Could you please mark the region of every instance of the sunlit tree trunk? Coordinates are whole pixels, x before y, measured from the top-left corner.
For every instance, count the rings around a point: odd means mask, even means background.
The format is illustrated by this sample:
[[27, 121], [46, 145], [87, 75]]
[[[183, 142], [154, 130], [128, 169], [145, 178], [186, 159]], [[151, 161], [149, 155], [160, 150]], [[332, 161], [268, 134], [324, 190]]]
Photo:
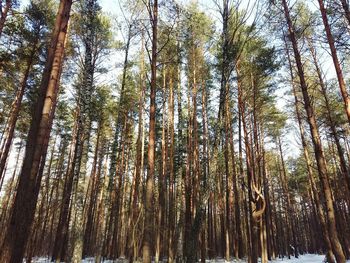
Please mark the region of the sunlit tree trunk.
[[327, 250], [327, 259], [330, 263], [334, 263], [334, 255], [332, 249], [331, 243], [329, 237], [326, 220], [324, 212], [322, 205], [320, 201], [319, 193], [316, 185], [314, 173], [312, 169], [312, 162], [309, 153], [307, 144], [306, 137], [303, 125], [299, 105], [300, 103], [297, 95], [296, 82], [294, 74], [289, 50], [288, 49], [287, 42], [285, 41], [287, 56], [289, 65], [289, 69], [291, 77], [293, 92], [295, 103], [295, 110], [297, 119], [303, 148], [303, 152], [305, 159], [307, 167], [309, 181], [311, 186], [311, 198], [315, 203], [320, 221], [322, 229], [322, 233], [323, 237]]
[[[131, 216], [132, 217], [131, 228], [133, 234], [139, 227], [139, 221], [140, 213], [138, 205], [139, 201], [140, 203], [139, 197], [141, 181], [143, 174], [144, 147], [144, 124], [143, 115], [145, 87], [145, 76], [144, 53], [144, 36], [142, 32], [141, 56], [140, 57], [140, 94], [138, 108], [138, 132], [136, 144], [136, 164], [134, 177], [133, 195], [132, 199]], [[138, 248], [134, 235], [131, 235], [129, 247], [130, 250], [129, 255], [131, 261], [137, 258]]]
[[174, 126], [174, 85], [172, 77], [169, 82], [169, 99], [168, 101], [169, 105], [168, 109], [169, 131], [170, 142], [169, 151], [169, 211], [168, 218], [169, 222], [168, 245], [168, 263], [174, 263], [175, 253], [174, 246], [176, 242], [174, 239], [175, 225], [176, 220], [175, 215], [176, 217], [175, 200], [175, 192], [174, 155], [175, 146], [174, 148], [175, 141]]
[[346, 0], [340, 0], [341, 3], [344, 11], [344, 13], [348, 23], [348, 26], [350, 26], [350, 13], [349, 2]]
[[[327, 176], [327, 169], [321, 141], [318, 129], [315, 115], [313, 110], [308, 92], [308, 88], [305, 77], [303, 66], [301, 59], [300, 53], [291, 18], [290, 17], [288, 5], [286, 0], [282, 0], [286, 21], [287, 21], [290, 40], [292, 44], [296, 63], [299, 77], [301, 90], [303, 95], [304, 106], [307, 116], [307, 120], [309, 125], [316, 158], [318, 171], [322, 189], [325, 199], [327, 211], [328, 227], [330, 239], [334, 253], [338, 263], [345, 263], [345, 258], [343, 250], [339, 241], [336, 225], [334, 208], [330, 186]], [[350, 111], [349, 116], [350, 118]]]
[[294, 220], [291, 220], [291, 216], [292, 218], [296, 215], [294, 211], [294, 206], [293, 206], [290, 194], [290, 190], [288, 186], [288, 181], [287, 176], [286, 167], [283, 155], [282, 145], [280, 136], [277, 138], [278, 142], [278, 146], [280, 154], [281, 166], [282, 164], [281, 180], [282, 188], [286, 197], [287, 210], [286, 213], [287, 230], [290, 234], [291, 236], [291, 240], [287, 240], [293, 243], [293, 247], [294, 247], [293, 251], [290, 251], [295, 255], [293, 256], [298, 257], [298, 250], [296, 236], [295, 229]]
[[350, 176], [346, 162], [345, 157], [345, 155], [342, 146], [341, 146], [339, 137], [334, 120], [332, 113], [331, 107], [329, 101], [328, 95], [327, 94], [326, 85], [323, 78], [319, 64], [317, 59], [316, 52], [310, 39], [308, 39], [308, 43], [315, 67], [319, 82], [319, 86], [321, 87], [321, 92], [324, 98], [326, 107], [327, 115], [329, 121], [329, 125], [337, 148], [341, 171], [345, 181], [348, 189], [348, 194], [350, 198]]
[[152, 10], [153, 11], [149, 10], [152, 27], [152, 44], [151, 67], [151, 79], [150, 102], [149, 136], [148, 149], [148, 171], [146, 180], [145, 199], [145, 221], [143, 243], [142, 247], [143, 255], [143, 263], [151, 263], [152, 248], [153, 222], [153, 196], [154, 184], [155, 162], [155, 145], [156, 133], [155, 129], [156, 121], [156, 93], [157, 57], [157, 40], [158, 18], [158, 0], [153, 0], [153, 6]]
[[4, 7], [2, 6], [3, 2], [3, 0], [1, 0], [0, 3], [0, 39], [1, 37], [4, 26], [5, 23], [9, 12], [12, 6], [13, 2], [13, 0], [5, 0], [5, 4]]
[[[3, 199], [2, 204], [2, 210], [0, 216], [0, 225], [1, 229], [5, 229], [7, 222], [10, 208], [11, 201], [13, 198], [13, 193], [15, 192], [17, 185], [16, 181], [17, 181], [16, 175], [17, 171], [17, 168], [19, 164], [20, 156], [22, 152], [23, 144], [23, 140], [21, 140], [19, 145], [15, 163], [15, 168], [8, 182], [8, 188], [5, 192], [5, 199]], [[1, 235], [0, 240], [0, 244], [2, 244], [3, 238]]]
[[323, 23], [325, 28], [326, 34], [330, 49], [338, 81], [339, 86], [344, 103], [345, 109], [349, 124], [350, 124], [350, 98], [347, 89], [340, 63], [338, 57], [335, 45], [335, 43], [328, 20], [323, 0], [318, 0], [319, 5]]
[[0, 181], [4, 175], [4, 171], [6, 163], [9, 153], [12, 141], [13, 141], [14, 133], [19, 113], [21, 106], [24, 93], [27, 86], [27, 82], [29, 75], [31, 69], [33, 64], [35, 54], [37, 53], [37, 47], [39, 39], [40, 28], [38, 28], [34, 43], [32, 45], [31, 51], [26, 63], [25, 71], [22, 79], [20, 87], [16, 93], [15, 99], [11, 106], [10, 116], [6, 126], [7, 126], [5, 132], [4, 131], [5, 137], [2, 142], [0, 152]]
[[60, 3], [59, 11], [57, 16], [47, 59], [40, 87], [38, 101], [37, 101], [30, 128], [26, 150], [21, 173], [19, 179], [19, 183], [12, 213], [10, 224], [7, 230], [5, 240], [0, 253], [0, 257], [4, 263], [21, 263], [24, 255], [26, 245], [29, 238], [30, 230], [33, 222], [42, 174], [39, 174], [40, 163], [46, 161], [41, 158], [46, 151], [51, 129], [53, 115], [51, 110], [55, 106], [57, 99], [58, 87], [57, 83], [63, 58], [64, 48], [72, 0], [62, 0]]
[[[202, 114], [203, 136], [203, 169], [203, 173], [202, 175], [204, 184], [207, 185], [207, 182], [210, 170], [210, 164], [209, 141], [209, 131], [208, 124], [207, 103], [207, 99], [208, 101], [206, 86], [204, 81], [202, 81], [202, 88], [201, 92], [202, 104]], [[207, 255], [206, 251], [208, 241], [205, 240], [206, 238], [209, 239], [209, 234], [211, 230], [209, 225], [208, 223], [208, 228], [206, 232], [204, 227], [202, 231], [202, 254], [202, 261]], [[210, 218], [209, 211], [208, 210], [207, 219], [209, 223], [209, 216]], [[208, 203], [208, 208], [209, 206], [209, 201]], [[206, 234], [207, 231], [207, 235]]]

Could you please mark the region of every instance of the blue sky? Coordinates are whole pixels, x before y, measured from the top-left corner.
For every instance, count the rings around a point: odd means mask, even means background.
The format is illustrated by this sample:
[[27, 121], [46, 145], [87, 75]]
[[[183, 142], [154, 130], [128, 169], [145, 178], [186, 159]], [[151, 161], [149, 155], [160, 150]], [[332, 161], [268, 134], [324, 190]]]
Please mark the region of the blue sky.
[[[113, 54], [109, 57], [107, 62], [109, 70], [108, 76], [105, 76], [100, 82], [106, 83], [117, 82], [120, 71], [116, 64], [118, 63], [123, 54], [119, 52], [113, 52]], [[119, 2], [124, 3], [128, 0], [100, 0], [100, 4], [102, 7], [103, 11], [109, 14], [113, 17], [119, 21], [123, 21], [123, 17], [120, 8], [121, 4]], [[176, 0], [184, 4], [189, 3], [192, 1], [196, 1], [206, 13], [210, 15], [214, 21], [219, 22], [219, 16], [217, 8], [214, 3], [214, 0]], [[327, 76], [332, 78], [335, 76], [334, 72], [334, 68], [330, 58], [324, 51], [323, 66], [324, 71], [327, 75]], [[277, 104], [280, 109], [285, 107], [287, 100], [291, 98], [286, 98], [283, 90], [282, 90], [277, 93], [278, 99]], [[290, 143], [290, 147], [294, 150], [298, 144], [295, 139], [295, 133], [289, 137]], [[312, 9], [316, 9], [316, 6], [313, 0], [308, 0], [308, 4]], [[121, 39], [120, 32], [116, 31], [114, 33], [117, 39]], [[248, 0], [242, 0], [242, 7], [248, 3]], [[27, 4], [30, 0], [22, 0], [23, 5]], [[254, 0], [249, 0], [251, 4], [255, 2]], [[220, 25], [218, 24], [217, 28], [220, 28]], [[217, 0], [217, 1], [221, 3], [221, 0]]]

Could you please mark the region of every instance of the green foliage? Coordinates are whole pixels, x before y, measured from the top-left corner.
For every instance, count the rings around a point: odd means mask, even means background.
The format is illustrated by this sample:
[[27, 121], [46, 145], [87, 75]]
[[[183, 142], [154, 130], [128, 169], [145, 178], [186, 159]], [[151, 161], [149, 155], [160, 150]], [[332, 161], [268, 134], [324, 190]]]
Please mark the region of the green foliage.
[[296, 157], [288, 159], [288, 166], [290, 173], [290, 175], [288, 179], [288, 184], [290, 189], [305, 197], [307, 197], [308, 196], [309, 184], [307, 166], [304, 155], [302, 154]]
[[56, 12], [56, 5], [54, 0], [33, 0], [23, 9], [23, 13], [15, 13], [7, 19], [1, 40], [0, 51], [0, 88], [1, 97], [0, 104], [5, 111], [0, 113], [0, 124], [4, 121], [9, 109], [15, 97], [16, 91], [20, 87], [24, 73], [28, 66], [28, 62], [31, 58], [33, 51], [34, 55], [26, 90], [26, 95], [24, 99], [20, 121], [18, 123], [18, 128], [24, 133], [28, 125], [31, 114], [32, 106], [36, 99], [36, 93], [39, 83], [46, 55], [50, 31], [51, 31]]
[[78, 6], [78, 10], [72, 16], [71, 24], [70, 29], [70, 35], [69, 39], [71, 40], [68, 44], [70, 53], [72, 58], [75, 59], [80, 56], [81, 57], [84, 53], [84, 43], [88, 42], [87, 35], [87, 30], [91, 30], [93, 37], [90, 41], [92, 41], [93, 57], [93, 62], [95, 66], [95, 72], [103, 73], [105, 70], [102, 64], [103, 59], [109, 54], [112, 47], [115, 47], [116, 44], [112, 41], [113, 39], [111, 28], [111, 18], [104, 13], [102, 11], [100, 7], [96, 2], [94, 5], [94, 10], [91, 10], [96, 14], [88, 16], [93, 18], [87, 21], [88, 17], [86, 14], [88, 7], [83, 4], [87, 1], [80, 1]]

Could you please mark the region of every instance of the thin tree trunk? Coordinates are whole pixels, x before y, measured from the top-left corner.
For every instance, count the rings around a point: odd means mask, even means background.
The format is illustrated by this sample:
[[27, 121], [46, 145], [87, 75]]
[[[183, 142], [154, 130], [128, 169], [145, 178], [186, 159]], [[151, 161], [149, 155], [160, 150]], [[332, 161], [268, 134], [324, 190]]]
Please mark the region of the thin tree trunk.
[[323, 0], [318, 0], [319, 5], [323, 23], [325, 28], [326, 34], [330, 49], [333, 62], [335, 68], [339, 86], [344, 103], [345, 109], [349, 124], [350, 126], [350, 98], [347, 89], [343, 74], [338, 57], [333, 36], [331, 30], [328, 20]]
[[295, 101], [295, 108], [302, 144], [303, 148], [303, 152], [305, 159], [307, 167], [309, 180], [311, 187], [311, 196], [315, 203], [320, 221], [322, 229], [322, 233], [323, 237], [327, 250], [327, 254], [326, 254], [328, 262], [334, 263], [334, 256], [328, 232], [327, 225], [323, 208], [320, 201], [319, 193], [316, 186], [315, 177], [312, 168], [312, 164], [307, 147], [307, 143], [301, 117], [299, 106], [299, 100], [297, 96], [297, 91], [295, 85], [295, 79], [294, 75], [289, 51], [287, 46], [287, 42], [285, 42], [287, 55], [292, 83], [293, 93]]
[[280, 157], [282, 166], [282, 170], [281, 177], [282, 188], [286, 197], [287, 205], [286, 222], [287, 220], [287, 231], [292, 234], [291, 235], [292, 240], [288, 240], [293, 242], [293, 246], [294, 248], [292, 252], [297, 259], [298, 256], [298, 245], [296, 240], [295, 225], [294, 226], [295, 221], [290, 219], [290, 215], [293, 219], [296, 215], [294, 209], [294, 207], [291, 201], [290, 190], [288, 186], [288, 181], [286, 171], [285, 162], [283, 156], [282, 145], [281, 140], [279, 135], [278, 140], [278, 145], [280, 153]]
[[[210, 163], [209, 165], [210, 160], [209, 147], [209, 130], [208, 126], [207, 105], [207, 92], [206, 88], [205, 83], [206, 82], [202, 81], [202, 114], [203, 136], [203, 155], [204, 159], [202, 163], [203, 163], [203, 183], [206, 187], [210, 169]], [[202, 234], [202, 262], [205, 261], [206, 255], [206, 248], [209, 247], [206, 243], [210, 244], [209, 243], [209, 242], [210, 241], [206, 242], [206, 236], [205, 229], [203, 229]], [[208, 240], [209, 238], [209, 234], [210, 230], [208, 226], [207, 233]], [[209, 210], [208, 208], [208, 213], [207, 218], [209, 224], [209, 217], [210, 219]]]
[[321, 88], [321, 92], [325, 100], [325, 104], [327, 112], [327, 116], [329, 121], [329, 125], [331, 129], [334, 140], [337, 148], [341, 171], [347, 186], [348, 190], [348, 195], [350, 199], [350, 176], [346, 162], [345, 157], [345, 155], [342, 146], [341, 146], [339, 137], [334, 120], [332, 114], [332, 112], [327, 93], [326, 86], [322, 76], [321, 69], [319, 65], [317, 60], [316, 51], [314, 48], [310, 39], [308, 39], [308, 43], [315, 67], [319, 81], [319, 84]]
[[[144, 36], [142, 31], [141, 57], [140, 58], [140, 93], [138, 115], [138, 135], [136, 143], [136, 161], [134, 185], [132, 201], [132, 223], [131, 225], [133, 233], [138, 226], [137, 224], [140, 214], [138, 207], [140, 188], [141, 179], [143, 175], [144, 145], [144, 134], [143, 117], [144, 97], [145, 89], [144, 54]], [[135, 238], [130, 238], [131, 243], [129, 246], [130, 251], [129, 256], [131, 262], [137, 259], [137, 255], [133, 252], [138, 250]]]
[[86, 211], [86, 223], [82, 224], [85, 226], [84, 233], [84, 239], [82, 252], [83, 258], [86, 256], [92, 256], [91, 252], [93, 251], [91, 241], [93, 233], [92, 234], [93, 228], [93, 221], [95, 209], [95, 205], [97, 202], [99, 191], [98, 193], [99, 182], [100, 178], [97, 170], [99, 156], [101, 136], [101, 125], [102, 127], [101, 120], [98, 126], [96, 142], [91, 174], [89, 185], [91, 185], [90, 189], [87, 193], [86, 200], [90, 195], [89, 199], [89, 203], [87, 207]]
[[187, 133], [187, 143], [186, 150], [187, 154], [186, 158], [185, 179], [184, 177], [185, 201], [185, 218], [184, 241], [183, 248], [185, 261], [190, 260], [193, 252], [192, 248], [190, 248], [190, 244], [192, 224], [192, 198], [193, 194], [191, 173], [193, 149], [192, 148], [192, 134], [193, 124], [191, 120], [193, 110], [191, 106], [190, 99], [190, 93], [188, 93], [187, 105], [188, 111], [188, 117], [187, 124], [188, 122]]
[[[5, 0], [5, 5], [3, 9], [1, 4], [0, 7], [0, 39], [1, 37], [4, 26], [5, 23], [9, 12], [12, 6], [13, 2], [13, 0]], [[2, 4], [2, 0], [0, 2]]]
[[[2, 202], [2, 210], [0, 216], [0, 229], [6, 229], [6, 224], [7, 224], [6, 220], [8, 219], [9, 211], [9, 206], [11, 202], [11, 198], [16, 190], [17, 183], [16, 182], [16, 177], [17, 169], [19, 162], [19, 160], [23, 145], [23, 140], [21, 140], [19, 145], [18, 152], [16, 157], [15, 168], [8, 182], [8, 189], [5, 193], [5, 198]], [[2, 244], [3, 238], [1, 235], [0, 240], [0, 244]]]
[[257, 249], [256, 251], [257, 245], [256, 243], [257, 239], [257, 228], [255, 219], [253, 217], [254, 203], [252, 190], [252, 186], [254, 183], [252, 164], [252, 156], [250, 147], [251, 143], [248, 137], [247, 125], [246, 120], [244, 103], [242, 99], [242, 88], [239, 83], [238, 91], [240, 95], [238, 96], [239, 98], [238, 106], [240, 107], [240, 111], [243, 131], [245, 136], [243, 136], [244, 140], [246, 155], [247, 180], [247, 190], [248, 190], [247, 194], [248, 196], [246, 202], [248, 202], [249, 222], [247, 226], [249, 230], [250, 235], [249, 236], [248, 242], [250, 245], [250, 253], [248, 253], [248, 259], [249, 263], [257, 263]]
[[347, 0], [340, 0], [341, 3], [344, 11], [345, 16], [346, 20], [347, 18], [348, 26], [350, 26], [350, 11], [349, 4]]
[[155, 102], [157, 85], [156, 81], [157, 67], [157, 44], [158, 10], [158, 0], [153, 0], [153, 11], [149, 10], [152, 24], [152, 45], [151, 68], [151, 75], [150, 108], [149, 130], [148, 161], [148, 172], [146, 181], [145, 198], [145, 220], [143, 246], [143, 263], [151, 263], [152, 247], [153, 223], [153, 196], [154, 184], [155, 162], [155, 158], [156, 120], [156, 100]]
[[39, 36], [37, 35], [41, 32], [37, 32], [31, 51], [26, 63], [26, 67], [21, 83], [20, 87], [17, 92], [14, 102], [12, 103], [10, 115], [9, 119], [6, 124], [5, 137], [1, 146], [0, 159], [0, 181], [4, 175], [4, 171], [6, 163], [10, 149], [13, 139], [16, 125], [19, 113], [21, 106], [24, 93], [27, 86], [27, 82], [30, 71], [33, 64], [35, 53], [36, 55]]
[[65, 255], [65, 249], [64, 241], [67, 234], [68, 228], [69, 209], [72, 189], [73, 187], [75, 161], [77, 153], [77, 139], [79, 138], [78, 129], [78, 123], [77, 119], [79, 114], [76, 112], [75, 121], [75, 125], [73, 129], [72, 135], [72, 139], [70, 148], [69, 152], [67, 168], [65, 178], [63, 189], [62, 198], [60, 208], [58, 224], [55, 237], [51, 261], [59, 262], [64, 259]]
[[161, 256], [162, 244], [162, 237], [161, 232], [163, 229], [164, 233], [166, 229], [164, 225], [165, 208], [166, 200], [165, 201], [166, 185], [167, 158], [167, 154], [166, 123], [166, 81], [166, 70], [163, 65], [163, 72], [162, 76], [163, 84], [163, 100], [162, 105], [163, 103], [162, 109], [163, 107], [162, 116], [162, 127], [161, 148], [160, 169], [159, 178], [159, 182], [158, 209], [157, 222], [158, 222], [156, 230], [156, 242], [155, 259], [155, 263], [158, 263]]
[[175, 188], [174, 165], [174, 145], [175, 141], [174, 128], [174, 85], [171, 77], [169, 84], [169, 106], [168, 110], [169, 128], [170, 141], [169, 154], [169, 215], [168, 213], [169, 219], [168, 248], [168, 262], [173, 263], [175, 258], [174, 247], [175, 242], [174, 238], [175, 228], [175, 224], [176, 220], [175, 215], [176, 210], [175, 209]]

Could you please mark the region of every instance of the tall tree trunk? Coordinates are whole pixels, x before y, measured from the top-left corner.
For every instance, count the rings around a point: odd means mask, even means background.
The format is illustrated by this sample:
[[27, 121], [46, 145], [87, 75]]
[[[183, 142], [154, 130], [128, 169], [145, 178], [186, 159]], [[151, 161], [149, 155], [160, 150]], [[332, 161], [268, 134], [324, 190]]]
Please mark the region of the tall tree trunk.
[[225, 208], [226, 212], [224, 220], [225, 242], [225, 257], [226, 261], [230, 261], [230, 234], [232, 230], [231, 227], [231, 208], [233, 205], [233, 197], [232, 192], [233, 190], [232, 175], [230, 170], [229, 161], [230, 128], [230, 120], [229, 115], [230, 117], [229, 100], [229, 86], [230, 85], [226, 84], [226, 89], [225, 93], [226, 95], [224, 109], [225, 109], [224, 118], [224, 126], [225, 134], [224, 151], [225, 173], [226, 176], [225, 181], [225, 200], [226, 206]]
[[74, 177], [75, 161], [77, 154], [78, 149], [77, 145], [77, 141], [79, 137], [79, 131], [77, 118], [78, 118], [79, 113], [76, 113], [75, 121], [75, 125], [73, 129], [72, 136], [72, 140], [69, 152], [67, 168], [65, 178], [62, 195], [62, 198], [60, 206], [59, 218], [54, 242], [52, 256], [51, 261], [59, 262], [64, 259], [66, 254], [64, 241], [68, 235], [69, 213], [69, 209], [71, 201], [71, 194], [73, 187]]
[[[19, 159], [22, 151], [23, 144], [23, 140], [21, 140], [19, 145], [15, 163], [15, 168], [8, 182], [8, 189], [5, 193], [5, 199], [3, 199], [2, 204], [2, 210], [0, 216], [0, 227], [1, 229], [5, 229], [6, 225], [9, 212], [10, 209], [11, 197], [13, 197], [13, 192], [15, 192], [17, 184], [16, 182], [17, 177], [16, 179], [17, 168], [19, 163]], [[0, 240], [0, 244], [2, 244], [3, 238], [1, 235]]]
[[55, 105], [57, 100], [58, 87], [57, 84], [63, 57], [66, 36], [72, 0], [61, 0], [59, 9], [45, 67], [39, 91], [39, 96], [33, 116], [29, 132], [27, 145], [21, 173], [19, 179], [19, 183], [10, 224], [7, 230], [5, 240], [0, 253], [0, 257], [4, 263], [18, 263], [22, 262], [34, 217], [36, 203], [37, 201], [42, 174], [38, 173], [41, 162], [45, 162], [41, 158], [46, 151], [51, 129], [53, 115], [51, 111]]
[[155, 142], [156, 132], [155, 128], [156, 120], [156, 100], [155, 102], [157, 85], [156, 81], [157, 65], [157, 55], [158, 53], [157, 48], [158, 6], [158, 0], [153, 0], [153, 11], [149, 10], [150, 12], [150, 17], [152, 25], [152, 48], [151, 65], [150, 108], [149, 130], [148, 161], [148, 172], [146, 181], [145, 198], [145, 220], [143, 244], [143, 263], [151, 263], [152, 248], [153, 218], [153, 196], [154, 184], [155, 162]]
[[[243, 98], [240, 76], [240, 64], [238, 61], [236, 69], [237, 76], [238, 98], [238, 112], [239, 118], [238, 122], [239, 140], [239, 172], [242, 179], [243, 179], [244, 174], [243, 161], [243, 144], [244, 136], [242, 136], [242, 129], [244, 114], [243, 112], [244, 110], [242, 103], [243, 103]], [[247, 195], [246, 190], [245, 188], [243, 194], [244, 196], [243, 200], [244, 204], [245, 221], [245, 225], [246, 229], [245, 235], [247, 247], [246, 249], [248, 258], [248, 262], [251, 263], [252, 261], [252, 244], [250, 240], [251, 239], [249, 225], [249, 214], [247, 202], [250, 202], [249, 196], [247, 199]], [[250, 209], [250, 204], [249, 207]]]
[[28, 78], [34, 59], [34, 57], [37, 51], [37, 47], [39, 38], [38, 34], [40, 33], [40, 28], [37, 32], [34, 43], [32, 44], [32, 48], [29, 56], [26, 63], [26, 67], [21, 83], [20, 87], [17, 92], [14, 102], [12, 103], [10, 115], [5, 132], [4, 131], [5, 137], [2, 143], [0, 151], [0, 181], [4, 175], [4, 171], [6, 163], [10, 149], [13, 139], [16, 125], [19, 113], [21, 106], [24, 93], [27, 86], [27, 82]]
[[82, 224], [85, 226], [84, 233], [84, 237], [83, 248], [82, 253], [83, 257], [88, 256], [92, 256], [91, 251], [92, 253], [93, 248], [91, 243], [93, 227], [93, 222], [95, 209], [95, 205], [97, 202], [99, 191], [100, 178], [97, 170], [98, 162], [99, 156], [101, 139], [101, 132], [102, 134], [101, 127], [102, 126], [101, 121], [98, 125], [96, 143], [93, 161], [91, 174], [89, 182], [90, 187], [90, 191], [87, 192], [86, 199], [89, 199], [87, 207], [86, 212], [86, 223]]
[[[289, 35], [292, 44], [298, 72], [302, 92], [304, 101], [304, 107], [307, 114], [307, 118], [310, 129], [313, 144], [317, 163], [318, 172], [326, 204], [329, 233], [333, 250], [338, 263], [345, 263], [345, 258], [344, 253], [339, 240], [336, 225], [335, 214], [330, 185], [327, 176], [327, 169], [321, 141], [313, 108], [312, 107], [309, 95], [302, 62], [298, 45], [288, 7], [286, 0], [282, 0], [286, 20], [288, 25]], [[349, 118], [350, 116], [350, 110], [349, 112]]]
[[168, 245], [168, 262], [173, 263], [175, 258], [175, 252], [174, 248], [175, 242], [174, 238], [176, 217], [175, 219], [176, 212], [175, 207], [176, 203], [175, 202], [175, 187], [174, 164], [174, 149], [175, 151], [174, 145], [175, 141], [174, 128], [174, 85], [172, 77], [169, 83], [169, 106], [168, 110], [169, 130], [170, 139], [169, 156], [169, 211], [168, 218], [169, 222]]
[[159, 187], [158, 188], [159, 192], [158, 197], [158, 213], [157, 218], [156, 239], [155, 262], [158, 263], [161, 256], [163, 240], [164, 235], [160, 232], [167, 232], [164, 223], [165, 219], [166, 201], [166, 182], [167, 164], [166, 159], [167, 161], [167, 142], [168, 142], [166, 134], [167, 134], [166, 127], [166, 99], [167, 95], [166, 87], [167, 73], [165, 67], [163, 66], [162, 72], [163, 90], [163, 94], [162, 109], [163, 107], [162, 116], [162, 126], [161, 149], [161, 153], [159, 175], [158, 183]]
[[234, 250], [235, 248], [234, 254], [236, 258], [242, 258], [244, 253], [243, 248], [244, 248], [243, 243], [242, 237], [241, 220], [241, 206], [240, 208], [241, 201], [239, 189], [238, 186], [240, 182], [240, 179], [237, 172], [236, 167], [236, 160], [234, 148], [233, 131], [232, 124], [229, 129], [230, 139], [231, 160], [232, 170], [233, 185], [234, 205], [234, 221], [235, 225], [234, 242]]
[[[203, 176], [202, 174], [203, 179], [202, 180], [205, 187], [206, 187], [210, 170], [210, 166], [209, 141], [208, 115], [207, 112], [207, 93], [206, 86], [204, 81], [202, 81], [202, 114], [203, 136], [203, 170]], [[205, 237], [206, 239], [205, 231], [203, 230], [203, 234], [202, 242], [205, 244], [202, 244], [203, 249], [202, 250], [202, 258], [206, 258], [206, 250], [207, 246], [206, 243], [208, 243], [209, 245], [209, 240], [206, 242]], [[208, 226], [209, 226], [209, 222], [210, 218], [209, 210], [208, 208], [207, 218], [208, 222]], [[207, 232], [207, 238], [209, 239], [209, 234], [212, 230], [208, 227]]]
[[0, 39], [1, 37], [4, 26], [5, 23], [9, 12], [12, 6], [13, 2], [13, 0], [5, 0], [5, 5], [3, 9], [2, 5], [2, 1], [4, 0], [1, 0], [0, 3]]
[[309, 40], [308, 38], [308, 43], [315, 67], [316, 71], [319, 81], [319, 85], [321, 88], [321, 92], [324, 98], [327, 112], [327, 116], [329, 121], [329, 125], [337, 148], [341, 171], [347, 186], [348, 190], [347, 192], [350, 199], [350, 176], [348, 168], [346, 163], [345, 156], [342, 146], [341, 146], [339, 137], [334, 120], [332, 114], [332, 112], [327, 93], [326, 87], [326, 83], [325, 83], [321, 72], [321, 68], [319, 66], [316, 54], [316, 52], [310, 38]]
[[347, 89], [340, 63], [338, 57], [335, 45], [335, 43], [328, 20], [323, 0], [318, 0], [322, 17], [322, 20], [325, 28], [326, 34], [330, 49], [333, 62], [335, 68], [339, 86], [344, 103], [345, 109], [349, 124], [350, 126], [350, 98]]
[[[118, 142], [120, 136], [122, 131], [121, 130], [124, 123], [124, 118], [127, 113], [127, 109], [125, 108], [127, 104], [125, 100], [125, 92], [126, 80], [127, 72], [129, 68], [129, 51], [132, 34], [131, 31], [132, 28], [130, 24], [129, 28], [127, 40], [125, 47], [124, 61], [123, 68], [121, 87], [119, 101], [119, 107], [114, 136], [114, 140], [112, 146], [111, 160], [110, 161], [111, 163], [109, 171], [109, 178], [110, 176], [109, 185], [110, 190], [114, 183], [116, 171], [117, 162]], [[120, 149], [120, 144], [119, 147]]]
[[[144, 147], [144, 125], [143, 114], [144, 102], [145, 86], [144, 47], [144, 35], [142, 31], [141, 57], [140, 55], [140, 95], [138, 109], [138, 134], [136, 144], [136, 161], [134, 185], [132, 201], [132, 218], [131, 231], [134, 233], [138, 226], [138, 219], [140, 215], [139, 207], [138, 206], [141, 180], [143, 176]], [[129, 253], [129, 257], [131, 261], [136, 260], [137, 256], [134, 252], [139, 250], [135, 239], [134, 241], [134, 236], [132, 235], [133, 238], [130, 238], [130, 243], [129, 247], [130, 251]]]
[[[251, 142], [249, 138], [247, 127], [245, 111], [245, 107], [242, 96], [242, 88], [240, 83], [238, 88], [239, 96], [238, 94], [239, 100], [238, 105], [240, 109], [241, 118], [244, 135], [244, 142], [246, 154], [247, 183], [247, 194], [248, 196], [246, 202], [248, 202], [249, 224], [247, 224], [248, 231], [250, 235], [249, 236], [248, 242], [250, 245], [250, 252], [248, 255], [248, 262], [253, 263], [257, 263], [258, 258], [257, 257], [257, 245], [256, 241], [258, 240], [257, 235], [257, 228], [256, 221], [253, 217], [253, 212], [255, 208], [255, 203], [254, 203], [252, 187], [254, 178], [252, 163], [252, 155], [250, 146]], [[240, 82], [239, 77], [238, 76], [238, 80]], [[239, 75], [239, 69], [238, 72]]]
[[192, 198], [193, 194], [191, 173], [193, 150], [192, 145], [193, 123], [191, 120], [193, 108], [191, 106], [190, 92], [187, 97], [188, 110], [187, 131], [186, 161], [185, 176], [184, 180], [185, 210], [185, 216], [184, 239], [184, 244], [183, 248], [185, 261], [190, 260], [193, 252], [192, 248], [190, 248], [190, 244], [192, 224], [192, 215], [193, 210], [192, 203], [193, 199]]
[[[278, 145], [280, 153], [280, 158], [282, 166], [282, 170], [281, 177], [282, 188], [286, 197], [287, 205], [286, 222], [287, 220], [287, 230], [291, 235], [291, 239], [293, 240], [288, 240], [293, 242], [293, 247], [295, 248], [291, 251], [297, 259], [298, 255], [298, 246], [296, 238], [295, 225], [295, 221], [290, 219], [290, 217], [294, 218], [296, 214], [295, 213], [290, 194], [290, 190], [288, 186], [288, 182], [287, 175], [284, 158], [283, 157], [283, 153], [281, 140], [279, 135], [278, 140]], [[287, 245], [290, 246], [290, 244]]]
[[344, 11], [345, 16], [346, 20], [347, 18], [348, 26], [350, 26], [350, 11], [349, 4], [347, 0], [340, 0], [341, 3]]
[[223, 0], [223, 4], [222, 17], [223, 21], [222, 36], [222, 45], [221, 50], [222, 54], [221, 71], [220, 96], [218, 122], [219, 120], [219, 137], [224, 134], [225, 134], [223, 149], [224, 153], [225, 165], [225, 199], [224, 197], [225, 205], [225, 214], [223, 219], [224, 235], [224, 250], [225, 248], [224, 256], [227, 261], [231, 260], [230, 259], [230, 240], [231, 224], [230, 220], [231, 216], [232, 196], [232, 181], [229, 164], [229, 122], [228, 118], [229, 95], [229, 80], [230, 76], [228, 52], [229, 52], [229, 18], [230, 14], [229, 5], [229, 0]]
[[305, 133], [302, 122], [301, 115], [299, 107], [299, 100], [297, 96], [297, 92], [296, 87], [292, 64], [286, 40], [285, 41], [286, 49], [289, 66], [290, 73], [292, 84], [293, 92], [295, 103], [295, 110], [297, 118], [301, 139], [303, 148], [303, 152], [305, 159], [307, 167], [309, 181], [311, 186], [311, 196], [315, 203], [320, 221], [322, 229], [322, 233], [325, 244], [327, 250], [327, 254], [326, 254], [328, 262], [334, 263], [334, 257], [327, 227], [327, 224], [323, 208], [320, 199], [315, 180], [315, 177], [312, 168], [312, 162], [309, 155]]

